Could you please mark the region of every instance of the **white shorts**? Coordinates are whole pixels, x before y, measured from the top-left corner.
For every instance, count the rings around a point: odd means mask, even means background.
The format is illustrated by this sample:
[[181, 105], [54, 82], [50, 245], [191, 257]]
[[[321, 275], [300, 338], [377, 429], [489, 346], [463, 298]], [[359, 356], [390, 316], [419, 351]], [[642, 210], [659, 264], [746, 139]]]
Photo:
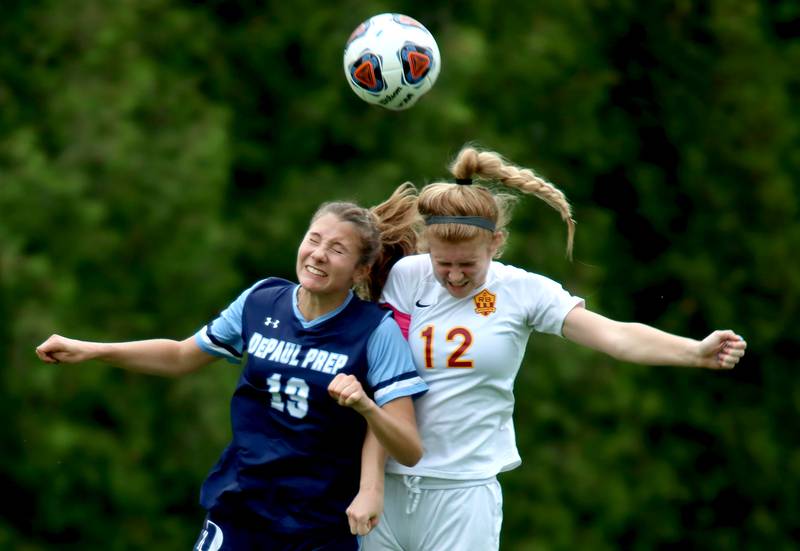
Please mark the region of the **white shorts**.
[[495, 551], [499, 549], [499, 541], [502, 518], [502, 494], [499, 482], [495, 477], [473, 481], [451, 480], [390, 474], [386, 474], [384, 511], [377, 526], [362, 541], [362, 551]]

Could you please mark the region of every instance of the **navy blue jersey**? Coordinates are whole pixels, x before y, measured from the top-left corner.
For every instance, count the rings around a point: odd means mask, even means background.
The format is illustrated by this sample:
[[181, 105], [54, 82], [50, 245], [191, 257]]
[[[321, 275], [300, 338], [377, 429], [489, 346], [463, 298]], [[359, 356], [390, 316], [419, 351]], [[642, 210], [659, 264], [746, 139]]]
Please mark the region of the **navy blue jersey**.
[[[204, 483], [201, 492], [201, 503], [206, 509], [226, 514], [255, 513], [266, 530], [280, 533], [349, 532], [345, 511], [358, 490], [361, 451], [366, 429], [365, 418], [350, 408], [340, 406], [327, 394], [327, 387], [337, 373], [354, 374], [370, 394], [376, 391], [368, 376], [368, 341], [387, 315], [386, 310], [352, 296], [336, 314], [311, 324], [299, 319], [295, 296], [297, 284], [271, 277], [251, 288], [241, 303], [241, 343], [246, 349], [245, 364], [231, 403], [233, 439]], [[418, 394], [426, 389], [410, 362], [386, 373], [382, 392], [391, 387], [397, 396]], [[219, 340], [210, 324], [202, 334], [217, 347], [227, 350], [228, 355], [238, 355], [240, 351]]]

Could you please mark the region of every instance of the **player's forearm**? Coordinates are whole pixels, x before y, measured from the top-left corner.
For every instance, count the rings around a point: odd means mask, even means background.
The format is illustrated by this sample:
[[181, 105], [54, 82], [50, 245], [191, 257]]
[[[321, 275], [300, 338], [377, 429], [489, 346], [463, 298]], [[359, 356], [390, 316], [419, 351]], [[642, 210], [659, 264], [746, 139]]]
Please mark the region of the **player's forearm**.
[[651, 365], [697, 366], [699, 359], [699, 341], [671, 334], [641, 323], [618, 323], [616, 336], [608, 353], [617, 359], [628, 362]]
[[423, 450], [421, 442], [415, 421], [398, 415], [391, 414], [373, 402], [373, 407], [362, 413], [368, 423], [371, 430], [379, 442], [394, 459], [406, 466], [413, 466], [421, 459]]
[[360, 490], [369, 490], [379, 492], [382, 496], [384, 488], [384, 484], [385, 464], [387, 456], [386, 450], [381, 444], [372, 430], [368, 428], [365, 438], [362, 450], [362, 455], [360, 485]]
[[92, 343], [94, 350], [94, 358], [109, 363], [115, 366], [140, 373], [165, 376], [176, 376], [184, 374], [198, 368], [200, 363], [185, 353], [185, 343], [167, 339], [154, 339], [149, 340], [114, 343]]
[[702, 366], [703, 352], [701, 342], [671, 334], [640, 323], [619, 322], [577, 306], [567, 314], [562, 327], [562, 334], [571, 341], [605, 353], [617, 359], [628, 362], [652, 365]]

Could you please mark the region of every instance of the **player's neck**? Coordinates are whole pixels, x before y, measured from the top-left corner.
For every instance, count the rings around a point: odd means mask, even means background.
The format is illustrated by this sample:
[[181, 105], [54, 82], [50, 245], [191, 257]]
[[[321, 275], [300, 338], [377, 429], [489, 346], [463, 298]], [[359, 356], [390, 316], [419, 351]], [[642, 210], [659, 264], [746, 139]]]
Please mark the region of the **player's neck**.
[[340, 293], [331, 294], [311, 293], [301, 286], [298, 290], [297, 299], [297, 306], [306, 321], [311, 321], [328, 313], [340, 307], [344, 302], [348, 294], [348, 289]]

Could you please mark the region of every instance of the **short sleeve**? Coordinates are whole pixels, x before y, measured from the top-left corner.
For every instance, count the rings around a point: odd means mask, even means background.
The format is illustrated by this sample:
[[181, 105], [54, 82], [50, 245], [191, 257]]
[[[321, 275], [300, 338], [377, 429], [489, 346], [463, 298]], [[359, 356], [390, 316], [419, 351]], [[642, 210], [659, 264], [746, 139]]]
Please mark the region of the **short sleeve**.
[[538, 332], [562, 336], [562, 327], [567, 314], [575, 307], [584, 305], [584, 300], [567, 292], [560, 284], [546, 277], [536, 274], [528, 273], [524, 279], [526, 291], [518, 296], [527, 297], [525, 303], [527, 324]]
[[428, 390], [428, 386], [417, 373], [409, 347], [396, 323], [387, 315], [370, 337], [367, 346], [368, 371], [367, 375], [368, 383], [373, 388], [375, 402], [381, 406], [395, 399], [406, 396], [417, 397], [423, 394]]
[[243, 355], [242, 322], [242, 314], [245, 301], [254, 288], [261, 284], [265, 280], [261, 280], [243, 292], [226, 308], [214, 319], [195, 333], [195, 341], [202, 350], [212, 355], [224, 358], [230, 362], [236, 364], [240, 363]]

